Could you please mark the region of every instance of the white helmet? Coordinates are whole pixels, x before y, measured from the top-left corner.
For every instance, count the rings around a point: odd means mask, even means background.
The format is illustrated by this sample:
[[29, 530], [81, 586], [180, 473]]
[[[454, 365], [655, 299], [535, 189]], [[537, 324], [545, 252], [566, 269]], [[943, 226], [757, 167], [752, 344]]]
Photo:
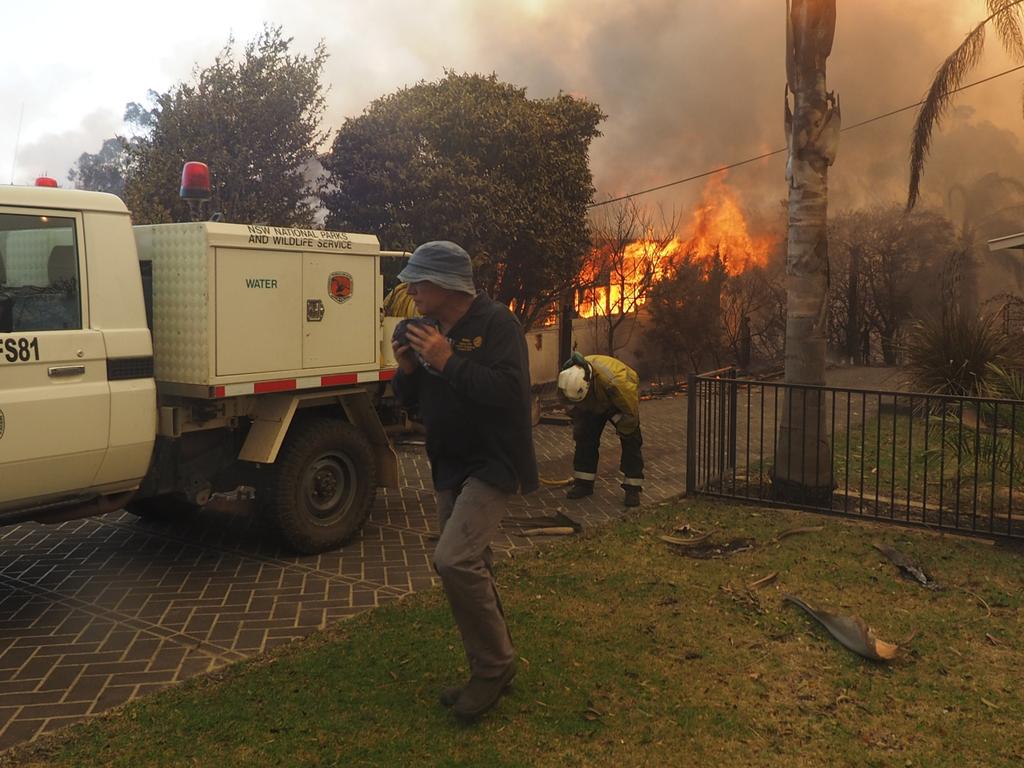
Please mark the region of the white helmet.
[[568, 401], [575, 403], [581, 402], [587, 396], [590, 386], [590, 378], [586, 369], [580, 365], [573, 365], [559, 372], [557, 385], [559, 390]]

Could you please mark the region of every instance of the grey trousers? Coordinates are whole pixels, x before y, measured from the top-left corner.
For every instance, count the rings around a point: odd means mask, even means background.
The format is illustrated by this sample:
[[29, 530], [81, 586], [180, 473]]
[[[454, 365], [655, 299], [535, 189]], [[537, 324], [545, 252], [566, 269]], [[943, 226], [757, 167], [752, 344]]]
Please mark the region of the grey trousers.
[[460, 632], [472, 675], [478, 677], [497, 677], [513, 661], [515, 654], [493, 578], [491, 544], [506, 510], [507, 494], [475, 478], [469, 478], [458, 491], [438, 491], [436, 495], [441, 534], [434, 555], [434, 566], [440, 576], [456, 623]]

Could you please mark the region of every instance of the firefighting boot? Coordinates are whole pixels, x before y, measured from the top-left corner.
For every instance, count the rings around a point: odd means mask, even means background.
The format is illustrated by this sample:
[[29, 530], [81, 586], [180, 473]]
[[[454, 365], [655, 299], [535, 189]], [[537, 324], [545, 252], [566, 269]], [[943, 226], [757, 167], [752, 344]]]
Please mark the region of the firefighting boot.
[[566, 494], [567, 499], [580, 499], [592, 495], [594, 491], [594, 483], [591, 481], [576, 479], [571, 487]]
[[640, 506], [640, 497], [641, 489], [635, 486], [631, 486], [626, 488], [625, 487], [624, 506], [629, 507], [636, 507]]

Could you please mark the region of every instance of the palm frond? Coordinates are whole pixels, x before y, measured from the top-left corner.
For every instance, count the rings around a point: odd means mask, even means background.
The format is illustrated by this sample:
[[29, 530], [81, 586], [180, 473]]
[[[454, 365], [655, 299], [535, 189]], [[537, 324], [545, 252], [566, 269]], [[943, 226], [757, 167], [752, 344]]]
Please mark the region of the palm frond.
[[[961, 429], [947, 429], [944, 445], [928, 450], [929, 458], [937, 461], [941, 460], [945, 462], [946, 471], [951, 474], [956, 473], [958, 468], [969, 476], [986, 477], [992, 468], [1006, 477], [1019, 478], [1024, 471], [1024, 452], [1020, 434], [1005, 430], [994, 433], [990, 427], [965, 427]], [[940, 430], [941, 419], [933, 419], [933, 429]]]
[[[1018, 477], [1024, 474], [1024, 405], [1024, 377], [1018, 369], [991, 362], [986, 365], [987, 376], [976, 395], [995, 399], [991, 401], [978, 400], [944, 405], [938, 415], [931, 415], [930, 420], [944, 435], [945, 447], [939, 446], [934, 454], [937, 458], [946, 450], [945, 461], [952, 460], [951, 468], [955, 469], [957, 465], [969, 471], [983, 469], [987, 477], [990, 468], [1010, 477]], [[945, 430], [947, 417], [960, 426], [955, 429]]]
[[911, 210], [917, 202], [924, 162], [928, 152], [933, 131], [947, 110], [952, 97], [952, 91], [960, 86], [965, 76], [979, 61], [984, 48], [986, 19], [974, 28], [955, 51], [945, 60], [939, 69], [918, 114], [913, 133], [910, 155], [910, 181], [908, 195], [907, 210]]
[[1022, 35], [1022, 23], [1024, 19], [1021, 4], [1024, 0], [987, 0], [986, 4], [999, 36], [1005, 50], [1012, 58], [1018, 61], [1024, 60], [1024, 35]]
[[1017, 61], [1024, 61], [1024, 0], [985, 0], [989, 15], [969, 33], [961, 44], [943, 63], [936, 75], [918, 114], [913, 133], [910, 155], [910, 179], [908, 191], [907, 210], [911, 210], [918, 200], [921, 177], [925, 160], [928, 154], [932, 133], [946, 112], [955, 89], [959, 88], [967, 74], [979, 61], [984, 47], [985, 27], [992, 20], [1005, 50]]
[[1019, 370], [993, 362], [989, 362], [987, 367], [991, 375], [988, 379], [988, 397], [1010, 400], [1024, 401], [1024, 376]]

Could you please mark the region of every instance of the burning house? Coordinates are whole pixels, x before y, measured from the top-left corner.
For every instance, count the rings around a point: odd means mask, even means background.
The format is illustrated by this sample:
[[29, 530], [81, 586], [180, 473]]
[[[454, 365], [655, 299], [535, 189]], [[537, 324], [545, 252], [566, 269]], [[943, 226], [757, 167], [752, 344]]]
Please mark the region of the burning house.
[[[646, 333], [651, 321], [646, 306], [652, 287], [673, 274], [683, 260], [695, 260], [710, 266], [719, 259], [728, 277], [737, 277], [771, 265], [781, 253], [782, 238], [780, 222], [762, 222], [745, 209], [740, 193], [729, 184], [724, 172], [708, 179], [699, 202], [685, 217], [655, 225], [648, 213], [637, 207], [620, 209], [610, 215], [607, 222], [594, 226], [595, 244], [581, 272], [572, 308], [574, 312], [572, 346], [583, 354], [611, 352], [639, 370], [651, 369], [654, 353], [644, 354], [651, 345]], [[556, 319], [552, 317], [548, 325], [531, 333], [532, 370], [536, 381], [551, 381], [559, 368]], [[722, 312], [723, 324], [738, 326], [722, 328], [724, 337], [737, 336], [743, 312]]]

